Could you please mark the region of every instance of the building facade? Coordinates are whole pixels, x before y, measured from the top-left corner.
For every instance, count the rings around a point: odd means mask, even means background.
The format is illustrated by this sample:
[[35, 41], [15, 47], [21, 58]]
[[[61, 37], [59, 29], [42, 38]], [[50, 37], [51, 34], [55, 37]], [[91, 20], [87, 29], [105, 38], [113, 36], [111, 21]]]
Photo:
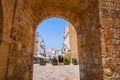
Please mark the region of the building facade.
[[44, 40], [42, 36], [42, 34], [41, 36], [38, 32], [36, 36], [36, 40], [35, 45], [36, 43], [35, 48], [35, 56], [37, 57], [41, 57], [41, 58], [46, 56], [46, 50]]
[[63, 56], [63, 50], [64, 49], [60, 48], [56, 50], [55, 51], [56, 57], [60, 56], [59, 55]]
[[63, 48], [64, 53], [66, 57], [73, 58], [77, 58], [78, 60], [78, 52], [77, 39], [77, 35], [75, 30], [73, 26], [71, 26], [73, 25], [69, 23], [69, 25], [65, 28], [64, 35]]
[[68, 26], [66, 27], [65, 28], [64, 35], [63, 48], [63, 52], [65, 56], [65, 57], [70, 58], [71, 58], [70, 45], [70, 41], [69, 36], [70, 38], [69, 33], [69, 26]]
[[47, 58], [51, 58], [52, 59], [54, 57], [56, 57], [55, 50], [53, 49], [46, 49], [46, 56]]
[[49, 58], [54, 58], [54, 57], [58, 58], [59, 55], [63, 55], [63, 49], [59, 48], [61, 49], [55, 49], [57, 50], [53, 49], [46, 49], [46, 57]]

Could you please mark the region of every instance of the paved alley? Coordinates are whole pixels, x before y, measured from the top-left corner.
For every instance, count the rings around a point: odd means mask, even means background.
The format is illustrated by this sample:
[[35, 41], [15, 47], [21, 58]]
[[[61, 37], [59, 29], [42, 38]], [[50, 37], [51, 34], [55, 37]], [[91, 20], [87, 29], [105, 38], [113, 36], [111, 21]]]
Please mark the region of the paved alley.
[[71, 65], [73, 64], [69, 65], [63, 65], [53, 66], [50, 64], [45, 65], [47, 66], [41, 66], [38, 64], [34, 64], [33, 76], [33, 80], [79, 80], [79, 65]]

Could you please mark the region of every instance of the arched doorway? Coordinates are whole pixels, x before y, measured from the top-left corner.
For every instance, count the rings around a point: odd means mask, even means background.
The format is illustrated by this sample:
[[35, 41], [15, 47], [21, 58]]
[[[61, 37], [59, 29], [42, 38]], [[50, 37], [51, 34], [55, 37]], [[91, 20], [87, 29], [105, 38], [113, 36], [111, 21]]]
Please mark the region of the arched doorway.
[[[35, 53], [34, 55], [36, 60], [34, 60], [35, 62], [33, 70], [33, 80], [53, 80], [51, 79], [59, 80], [66, 79], [71, 80], [76, 79], [74, 80], [79, 80], [79, 65], [74, 65], [72, 64], [72, 60], [73, 58], [77, 60], [78, 63], [78, 57], [77, 40], [77, 35], [75, 30], [73, 26], [69, 22], [64, 19], [56, 17], [52, 17], [45, 20], [41, 23], [39, 25], [37, 28], [36, 33], [35, 49]], [[70, 62], [70, 64], [68, 65], [64, 65], [64, 63], [60, 64], [56, 65], [57, 66], [52, 65], [52, 59], [55, 58], [58, 60], [58, 56], [60, 56], [60, 55], [64, 57], [62, 58], [69, 60]], [[40, 65], [40, 59], [44, 60], [47, 59], [48, 59], [46, 65]], [[42, 43], [41, 41], [42, 39]], [[41, 46], [43, 47], [40, 47]], [[44, 51], [46, 52], [43, 52]], [[47, 56], [44, 56], [45, 55]]]

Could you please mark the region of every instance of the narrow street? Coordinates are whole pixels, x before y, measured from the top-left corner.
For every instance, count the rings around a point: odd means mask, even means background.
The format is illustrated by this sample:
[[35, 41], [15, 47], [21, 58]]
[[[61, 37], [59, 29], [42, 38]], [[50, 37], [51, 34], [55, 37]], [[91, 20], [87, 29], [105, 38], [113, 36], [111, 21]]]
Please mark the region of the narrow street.
[[73, 64], [69, 65], [63, 65], [53, 66], [50, 64], [45, 65], [47, 66], [41, 66], [38, 64], [34, 64], [33, 75], [33, 80], [79, 80], [79, 65], [71, 65]]

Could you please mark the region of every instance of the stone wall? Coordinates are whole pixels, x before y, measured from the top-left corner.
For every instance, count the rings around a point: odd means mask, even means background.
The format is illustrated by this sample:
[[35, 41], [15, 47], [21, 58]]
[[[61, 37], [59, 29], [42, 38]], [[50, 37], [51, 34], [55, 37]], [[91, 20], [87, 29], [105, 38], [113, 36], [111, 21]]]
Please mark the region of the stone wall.
[[102, 80], [103, 76], [101, 75], [103, 74], [102, 71], [102, 61], [101, 57], [102, 59], [101, 52], [101, 39], [100, 41], [101, 35], [100, 31], [99, 16], [99, 12], [98, 14], [99, 10], [98, 2], [97, 0], [93, 2], [91, 2], [91, 4], [88, 8], [81, 12], [80, 23], [80, 27], [78, 27], [78, 31], [79, 31], [78, 35], [79, 53], [80, 70], [80, 80]]
[[0, 0], [0, 35], [3, 31], [2, 32], [3, 29], [3, 13], [2, 2]]
[[77, 33], [72, 24], [69, 24], [69, 32], [70, 44], [71, 54], [71, 58], [77, 58], [78, 60], [78, 51], [77, 38]]
[[[33, 61], [34, 43], [35, 34], [35, 30], [39, 23], [48, 18], [53, 17], [60, 17], [65, 19], [69, 21], [73, 24], [74, 27], [77, 32], [78, 40], [79, 57], [80, 69], [80, 76], [81, 80], [119, 80], [120, 78], [120, 0], [99, 0], [99, 4], [97, 0], [84, 0], [80, 1], [76, 0], [75, 1], [67, 0], [64, 1], [60, 0], [56, 1], [56, 0], [39, 1], [40, 0], [9, 0], [11, 1], [5, 0], [1, 0], [0, 3], [0, 55], [1, 53], [0, 60], [0, 80], [32, 80]], [[39, 2], [41, 5], [34, 3], [38, 3]]]
[[[35, 32], [36, 28], [40, 21], [44, 20], [44, 18], [48, 18], [49, 14], [42, 13], [44, 14], [38, 15], [36, 13], [36, 17], [38, 18], [39, 22], [37, 22], [34, 16], [35, 14], [33, 15], [30, 14], [29, 10], [29, 6], [21, 0], [22, 1], [18, 1], [14, 4], [16, 4], [15, 7], [14, 13], [13, 22], [10, 32], [10, 36], [11, 40], [9, 50], [8, 63], [7, 68], [6, 79], [11, 80], [32, 80], [33, 62], [34, 48], [34, 44]], [[73, 16], [69, 18], [70, 22], [72, 20], [76, 21], [77, 20], [78, 22], [78, 18], [77, 18], [74, 13], [70, 13], [67, 17], [66, 15], [70, 12], [68, 10], [68, 12], [65, 16], [64, 13], [60, 14], [57, 15], [62, 16], [63, 16], [67, 18], [68, 20], [68, 16], [71, 14], [73, 14]], [[54, 11], [55, 14], [51, 14], [51, 17], [55, 15], [58, 11]], [[45, 11], [42, 11], [47, 13], [47, 12], [49, 11], [45, 9]], [[49, 12], [50, 14], [51, 12], [51, 11]], [[62, 9], [57, 9], [60, 10]], [[40, 16], [43, 15], [45, 16]], [[71, 19], [74, 18], [76, 19]]]
[[10, 31], [11, 27], [13, 14], [14, 6], [14, 0], [10, 1], [2, 0], [0, 0], [0, 80], [5, 80], [6, 79], [5, 75], [6, 77], [7, 65], [8, 59], [9, 49], [9, 45], [11, 41], [9, 35], [10, 35]]
[[103, 39], [102, 42], [104, 46], [102, 48], [102, 54], [103, 60], [102, 58], [103, 65], [103, 69], [104, 73], [103, 78], [104, 76], [104, 80], [119, 80], [120, 78], [120, 0], [100, 0], [100, 21], [102, 28], [101, 27], [102, 34], [102, 38], [100, 39]]
[[25, 10], [24, 5], [22, 0], [21, 1], [17, 1], [16, 4], [15, 9], [16, 7], [14, 15], [13, 22], [11, 29], [10, 35], [11, 41], [9, 51], [8, 63], [7, 76], [7, 80], [32, 80], [33, 63], [34, 45], [33, 47], [34, 43], [34, 38], [35, 34], [33, 30], [33, 21], [31, 17], [27, 11]]

